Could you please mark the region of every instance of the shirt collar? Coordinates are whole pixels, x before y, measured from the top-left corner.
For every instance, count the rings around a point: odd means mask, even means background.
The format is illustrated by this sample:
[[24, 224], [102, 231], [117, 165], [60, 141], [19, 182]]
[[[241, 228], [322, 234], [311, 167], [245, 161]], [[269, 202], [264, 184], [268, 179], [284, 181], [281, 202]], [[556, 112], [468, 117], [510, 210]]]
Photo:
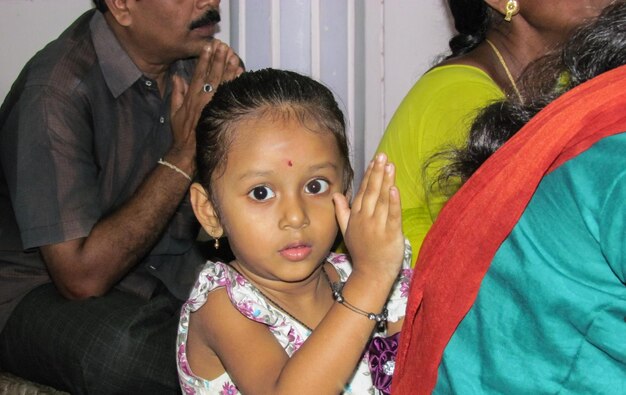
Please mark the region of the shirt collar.
[[93, 43], [101, 70], [107, 85], [115, 99], [142, 77], [142, 73], [134, 63], [122, 47], [107, 23], [104, 16], [101, 12], [96, 11], [93, 16], [90, 22], [90, 27]]

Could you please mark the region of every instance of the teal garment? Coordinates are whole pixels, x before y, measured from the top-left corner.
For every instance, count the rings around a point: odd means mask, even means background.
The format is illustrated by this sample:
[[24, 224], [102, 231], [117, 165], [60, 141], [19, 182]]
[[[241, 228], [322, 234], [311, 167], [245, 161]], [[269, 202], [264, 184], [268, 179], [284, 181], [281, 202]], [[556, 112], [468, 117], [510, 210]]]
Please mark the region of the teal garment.
[[520, 220], [497, 252], [481, 286], [475, 303], [454, 334], [444, 352], [434, 394], [626, 394], [626, 132], [603, 139], [586, 151], [562, 165], [543, 179]]

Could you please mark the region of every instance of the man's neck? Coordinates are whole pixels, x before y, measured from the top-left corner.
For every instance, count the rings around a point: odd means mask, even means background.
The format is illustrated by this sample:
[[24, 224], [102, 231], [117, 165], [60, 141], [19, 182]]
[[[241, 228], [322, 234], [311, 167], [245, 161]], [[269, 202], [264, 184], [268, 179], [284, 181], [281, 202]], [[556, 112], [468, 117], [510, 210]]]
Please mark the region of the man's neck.
[[162, 96], [164, 93], [166, 84], [165, 80], [168, 74], [169, 69], [174, 60], [166, 60], [146, 50], [147, 46], [141, 45], [130, 37], [124, 27], [120, 26], [110, 14], [106, 12], [105, 18], [111, 30], [126, 53], [141, 72], [147, 77], [156, 81]]

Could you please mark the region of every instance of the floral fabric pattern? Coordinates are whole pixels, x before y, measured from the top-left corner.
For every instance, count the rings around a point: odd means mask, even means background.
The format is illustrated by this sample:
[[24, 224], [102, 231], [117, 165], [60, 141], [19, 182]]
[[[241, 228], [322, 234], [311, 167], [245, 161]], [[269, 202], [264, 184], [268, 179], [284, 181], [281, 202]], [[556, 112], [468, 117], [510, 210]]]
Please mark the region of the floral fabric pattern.
[[[268, 302], [254, 285], [227, 264], [209, 261], [205, 265], [187, 301], [182, 307], [177, 338], [177, 364], [181, 389], [185, 395], [214, 394], [223, 394], [232, 395], [240, 393], [226, 372], [214, 380], [209, 381], [195, 375], [190, 368], [186, 354], [186, 344], [190, 314], [203, 306], [210, 292], [219, 288], [225, 288], [231, 302], [244, 316], [267, 326], [290, 357], [294, 354], [309, 336], [311, 332]], [[412, 273], [411, 266], [411, 246], [406, 240], [404, 258], [402, 269], [387, 302], [389, 313], [389, 321], [395, 322], [405, 315], [409, 283]], [[380, 393], [373, 385], [368, 363], [367, 351], [358, 366], [352, 379], [345, 389], [343, 394], [375, 394]], [[347, 256], [343, 254], [331, 253], [327, 259], [337, 271], [340, 281], [346, 282], [352, 270], [352, 266]]]

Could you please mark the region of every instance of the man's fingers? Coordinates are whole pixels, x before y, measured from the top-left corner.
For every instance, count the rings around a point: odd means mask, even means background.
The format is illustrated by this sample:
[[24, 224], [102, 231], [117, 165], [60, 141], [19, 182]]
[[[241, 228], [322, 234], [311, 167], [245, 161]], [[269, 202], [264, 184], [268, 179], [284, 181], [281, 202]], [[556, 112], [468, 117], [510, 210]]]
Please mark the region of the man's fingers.
[[244, 72], [244, 67], [243, 69], [241, 60], [237, 54], [230, 48], [227, 56], [226, 63], [226, 68], [223, 77], [223, 81], [228, 81], [233, 79], [237, 77]]
[[175, 113], [182, 107], [186, 93], [188, 88], [187, 84], [181, 76], [177, 75], [173, 75], [172, 80], [173, 87], [170, 106], [171, 114]]
[[195, 93], [201, 93], [203, 85], [207, 82], [206, 79], [207, 74], [210, 68], [210, 64], [214, 55], [214, 49], [217, 41], [219, 40], [213, 40], [208, 45], [204, 47], [201, 53], [196, 62], [195, 69], [191, 81], [190, 86], [190, 90]]

